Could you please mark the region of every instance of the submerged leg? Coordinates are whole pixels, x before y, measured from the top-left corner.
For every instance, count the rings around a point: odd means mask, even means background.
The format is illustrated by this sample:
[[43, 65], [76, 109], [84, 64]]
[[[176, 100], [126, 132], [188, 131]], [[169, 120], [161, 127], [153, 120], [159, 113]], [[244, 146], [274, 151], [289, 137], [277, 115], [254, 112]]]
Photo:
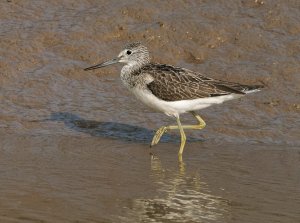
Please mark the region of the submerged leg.
[[[180, 128], [177, 126], [163, 126], [159, 128], [155, 134], [152, 140], [151, 145], [152, 146], [156, 145], [159, 141], [163, 134], [169, 130], [178, 129]], [[205, 121], [199, 116], [196, 112], [192, 111], [193, 112], [189, 112], [198, 120], [199, 123], [196, 125], [183, 125], [182, 128], [185, 129], [203, 129], [206, 125]]]
[[182, 161], [182, 156], [186, 140], [186, 136], [184, 132], [183, 127], [181, 124], [179, 116], [177, 118], [178, 129], [179, 128], [181, 136], [181, 141], [180, 148], [178, 153], [179, 159], [180, 160]]

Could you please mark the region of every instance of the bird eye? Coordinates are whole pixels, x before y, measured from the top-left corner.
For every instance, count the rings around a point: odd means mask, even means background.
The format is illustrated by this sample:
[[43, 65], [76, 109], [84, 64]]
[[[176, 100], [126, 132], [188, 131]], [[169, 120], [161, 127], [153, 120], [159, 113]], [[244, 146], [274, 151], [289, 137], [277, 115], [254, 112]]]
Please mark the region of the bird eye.
[[129, 55], [132, 53], [130, 50], [127, 50], [126, 54]]

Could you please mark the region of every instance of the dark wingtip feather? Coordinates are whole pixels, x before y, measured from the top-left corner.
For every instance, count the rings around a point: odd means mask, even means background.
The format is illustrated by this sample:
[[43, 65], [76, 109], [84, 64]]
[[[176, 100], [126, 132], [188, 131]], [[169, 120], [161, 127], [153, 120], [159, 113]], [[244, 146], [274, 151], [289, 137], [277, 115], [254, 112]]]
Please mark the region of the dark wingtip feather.
[[221, 84], [215, 84], [216, 87], [220, 90], [230, 93], [241, 94], [245, 94], [245, 92], [238, 90], [232, 87]]

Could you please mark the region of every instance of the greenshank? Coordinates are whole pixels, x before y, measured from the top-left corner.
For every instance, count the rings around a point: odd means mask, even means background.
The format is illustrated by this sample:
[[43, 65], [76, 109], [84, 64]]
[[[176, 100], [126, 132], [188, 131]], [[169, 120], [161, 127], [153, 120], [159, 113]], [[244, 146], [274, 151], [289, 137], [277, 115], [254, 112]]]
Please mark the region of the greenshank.
[[[148, 106], [169, 116], [175, 117], [177, 121], [177, 125], [165, 126], [160, 127], [156, 132], [150, 146], [156, 145], [164, 133], [169, 130], [179, 129], [181, 136], [181, 142], [178, 154], [180, 158], [182, 156], [186, 140], [184, 129], [203, 129], [206, 125], [205, 121], [195, 111], [206, 108], [212, 105], [219, 104], [229, 100], [240, 98], [246, 94], [259, 91], [264, 86], [258, 85], [247, 85], [214, 79], [184, 68], [163, 64], [151, 63], [148, 49], [139, 42], [134, 42], [126, 45], [116, 58], [84, 69], [85, 70], [91, 70], [118, 63], [124, 63], [120, 76], [123, 84], [141, 101]], [[187, 112], [191, 113], [197, 120], [197, 125], [182, 125], [180, 119], [180, 115]]]

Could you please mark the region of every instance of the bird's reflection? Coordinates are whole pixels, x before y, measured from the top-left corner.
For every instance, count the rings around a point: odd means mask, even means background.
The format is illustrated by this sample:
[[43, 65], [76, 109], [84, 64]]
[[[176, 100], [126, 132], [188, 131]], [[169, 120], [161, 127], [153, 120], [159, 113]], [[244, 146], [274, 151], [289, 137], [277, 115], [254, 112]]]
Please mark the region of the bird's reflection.
[[151, 177], [157, 186], [159, 196], [152, 199], [135, 199], [133, 206], [134, 212], [139, 215], [139, 220], [147, 222], [162, 222], [166, 221], [175, 222], [196, 222], [215, 221], [222, 222], [226, 217], [229, 210], [228, 201], [220, 197], [210, 194], [207, 184], [200, 179], [199, 172], [195, 171], [187, 173], [185, 162], [179, 161], [177, 171], [175, 172], [169, 169], [164, 168], [160, 159], [151, 153], [151, 159], [150, 163], [151, 167]]

